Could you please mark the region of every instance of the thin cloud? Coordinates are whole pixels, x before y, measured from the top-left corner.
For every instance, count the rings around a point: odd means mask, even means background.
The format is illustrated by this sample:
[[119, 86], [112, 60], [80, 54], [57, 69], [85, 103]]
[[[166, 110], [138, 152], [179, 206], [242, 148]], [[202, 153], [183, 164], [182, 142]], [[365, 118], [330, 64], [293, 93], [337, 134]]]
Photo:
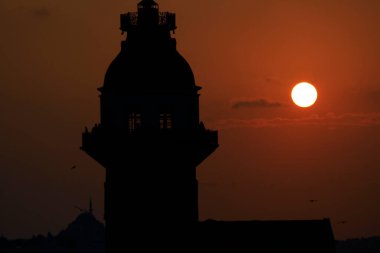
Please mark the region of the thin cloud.
[[283, 85], [284, 83], [283, 81], [277, 78], [273, 77], [266, 77], [265, 79], [266, 85], [270, 84], [275, 85]]
[[11, 11], [19, 14], [26, 15], [30, 16], [31, 15], [38, 18], [45, 18], [51, 16], [51, 10], [46, 7], [19, 7], [12, 10]]
[[289, 126], [325, 126], [332, 129], [339, 127], [351, 126], [352, 127], [361, 127], [380, 126], [380, 112], [373, 112], [371, 113], [349, 113], [338, 115], [334, 113], [329, 113], [324, 115], [320, 115], [316, 114], [301, 118], [281, 118], [281, 117], [266, 119], [267, 118], [253, 119], [246, 120], [244, 119], [232, 119], [222, 120], [215, 122], [217, 127], [222, 128], [259, 128]]
[[51, 15], [51, 14], [50, 10], [44, 7], [40, 7], [42, 8], [34, 8], [29, 11], [35, 16], [38, 17], [47, 17]]
[[282, 103], [269, 101], [265, 99], [261, 98], [262, 99], [250, 100], [246, 100], [236, 101], [232, 104], [232, 108], [234, 109], [249, 108], [275, 108], [282, 107], [283, 105]]

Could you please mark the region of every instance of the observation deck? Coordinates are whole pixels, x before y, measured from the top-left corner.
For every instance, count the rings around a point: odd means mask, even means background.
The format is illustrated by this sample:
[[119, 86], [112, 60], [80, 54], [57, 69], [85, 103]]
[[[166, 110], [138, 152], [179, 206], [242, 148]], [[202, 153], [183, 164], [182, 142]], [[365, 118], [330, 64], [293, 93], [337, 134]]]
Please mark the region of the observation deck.
[[[140, 16], [138, 12], [127, 12], [129, 13], [121, 14], [120, 17], [120, 30], [123, 32], [127, 32], [133, 29], [146, 26], [146, 19], [145, 15], [141, 15]], [[168, 30], [174, 32], [177, 27], [176, 26], [176, 17], [175, 13], [165, 12], [158, 12], [158, 15], [154, 15], [150, 17], [152, 18], [149, 23], [149, 24], [154, 26], [163, 28]]]

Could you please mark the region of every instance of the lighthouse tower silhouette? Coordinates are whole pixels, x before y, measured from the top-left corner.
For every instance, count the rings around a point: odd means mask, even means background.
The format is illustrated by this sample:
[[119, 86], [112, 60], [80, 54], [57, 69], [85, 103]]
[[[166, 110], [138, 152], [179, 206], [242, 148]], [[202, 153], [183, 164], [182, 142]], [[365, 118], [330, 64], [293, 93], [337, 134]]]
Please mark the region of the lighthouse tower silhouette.
[[[198, 184], [196, 176], [196, 167], [218, 147], [218, 136], [216, 131], [207, 130], [199, 118], [199, 90], [202, 88], [196, 85], [193, 73], [188, 63], [176, 50], [176, 41], [171, 35], [176, 29], [175, 13], [159, 12], [159, 5], [154, 0], [143, 0], [138, 5], [138, 12], [121, 15], [121, 31], [127, 33], [127, 38], [121, 44], [121, 51], [111, 63], [105, 75], [104, 85], [100, 88], [101, 122], [83, 133], [82, 149], [106, 169], [105, 192], [105, 213], [107, 252], [115, 252], [137, 243], [141, 246], [141, 241], [169, 243], [172, 237], [185, 230], [190, 229], [198, 223]], [[172, 231], [169, 235], [165, 231]]]

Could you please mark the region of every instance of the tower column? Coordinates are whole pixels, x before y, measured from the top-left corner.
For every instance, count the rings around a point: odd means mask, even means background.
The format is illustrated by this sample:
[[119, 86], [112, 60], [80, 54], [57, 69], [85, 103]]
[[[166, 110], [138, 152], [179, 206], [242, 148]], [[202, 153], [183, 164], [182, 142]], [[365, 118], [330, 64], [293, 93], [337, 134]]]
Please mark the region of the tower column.
[[138, 5], [138, 12], [121, 14], [121, 30], [128, 33], [127, 38], [122, 44], [122, 49], [110, 65], [106, 74], [103, 87], [99, 88], [101, 103], [101, 122], [83, 133], [82, 149], [106, 169], [105, 192], [105, 212], [107, 253], [113, 253], [128, 249], [147, 249], [153, 245], [155, 250], [167, 250], [174, 243], [188, 245], [186, 236], [198, 223], [198, 184], [195, 170], [199, 164], [215, 151], [218, 146], [218, 132], [205, 129], [203, 122], [199, 122], [199, 93], [200, 87], [196, 86], [194, 76], [189, 63], [177, 52], [175, 39], [171, 37], [171, 32], [176, 29], [175, 14], [159, 12], [158, 4], [152, 0], [143, 0]]

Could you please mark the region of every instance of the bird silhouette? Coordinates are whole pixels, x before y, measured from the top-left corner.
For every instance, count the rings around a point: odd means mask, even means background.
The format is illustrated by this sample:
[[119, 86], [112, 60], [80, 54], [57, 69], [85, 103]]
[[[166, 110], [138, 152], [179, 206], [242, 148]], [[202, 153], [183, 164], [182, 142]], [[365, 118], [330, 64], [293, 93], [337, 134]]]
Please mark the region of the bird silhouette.
[[74, 208], [79, 210], [80, 212], [84, 212], [85, 210], [77, 206], [74, 206]]
[[314, 203], [318, 202], [318, 200], [314, 199], [310, 199], [309, 201], [310, 203]]
[[337, 224], [346, 224], [348, 222], [345, 220], [341, 220], [343, 221], [338, 221]]
[[71, 168], [71, 170], [73, 170], [77, 168], [76, 164], [75, 166], [74, 164]]

